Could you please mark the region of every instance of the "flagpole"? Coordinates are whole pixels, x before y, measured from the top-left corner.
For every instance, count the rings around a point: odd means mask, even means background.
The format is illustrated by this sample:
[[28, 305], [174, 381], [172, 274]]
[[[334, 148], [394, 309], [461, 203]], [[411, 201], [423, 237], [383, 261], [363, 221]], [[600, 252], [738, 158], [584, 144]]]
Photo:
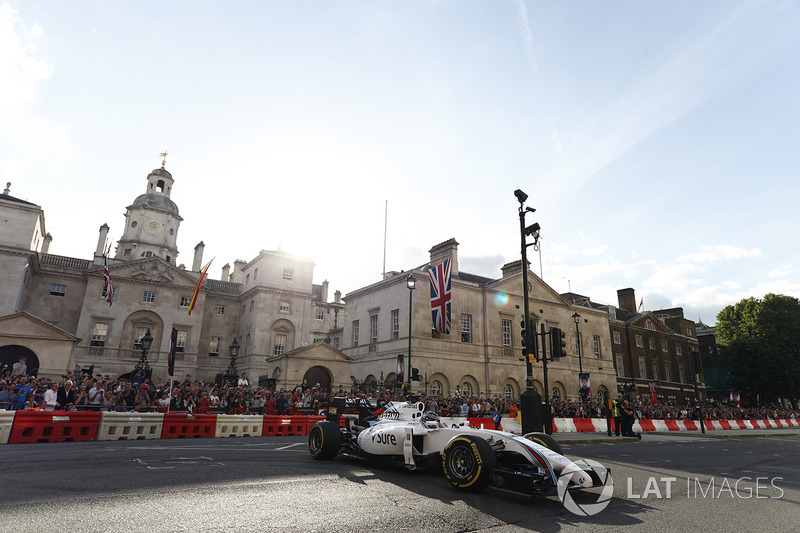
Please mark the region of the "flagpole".
[[385, 218], [384, 239], [383, 262], [383, 266], [382, 279], [385, 279], [386, 271], [386, 256], [387, 238], [388, 216], [388, 198], [385, 202]]

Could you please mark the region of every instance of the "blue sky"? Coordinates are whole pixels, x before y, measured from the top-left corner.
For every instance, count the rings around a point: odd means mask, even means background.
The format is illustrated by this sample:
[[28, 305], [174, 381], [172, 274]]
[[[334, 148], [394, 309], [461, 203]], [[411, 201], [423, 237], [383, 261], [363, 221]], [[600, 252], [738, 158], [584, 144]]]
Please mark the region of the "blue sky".
[[282, 2], [24, 1], [0, 0], [0, 181], [12, 183], [11, 194], [43, 206], [54, 254], [91, 258], [101, 224], [108, 223], [112, 240], [121, 238], [125, 207], [144, 191], [148, 172], [160, 165], [159, 153], [168, 150], [167, 167], [176, 179], [172, 197], [182, 212], [178, 261], [191, 266], [194, 245], [203, 240], [215, 279], [226, 262], [254, 258], [261, 249], [280, 249], [315, 260], [315, 282], [326, 280], [344, 293], [379, 280], [383, 268], [384, 210], [388, 199], [386, 270], [404, 270], [427, 262], [430, 246], [453, 237], [458, 240], [460, 270], [497, 278], [504, 263], [520, 259], [516, 189], [523, 188], [542, 228], [541, 271], [535, 254], [531, 265], [557, 292], [576, 291], [602, 303], [616, 303], [616, 290], [632, 286], [648, 310], [684, 306], [687, 318], [712, 323], [723, 306], [771, 292], [800, 297], [798, 238], [800, 79], [800, 3], [789, 1], [554, 2], [510, 1]]

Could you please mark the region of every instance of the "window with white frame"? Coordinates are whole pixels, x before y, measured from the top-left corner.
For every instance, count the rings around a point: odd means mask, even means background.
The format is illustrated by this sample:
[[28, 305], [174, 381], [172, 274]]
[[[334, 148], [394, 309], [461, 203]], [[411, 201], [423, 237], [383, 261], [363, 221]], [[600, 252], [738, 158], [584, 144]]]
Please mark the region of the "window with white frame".
[[510, 384], [506, 384], [504, 387], [503, 393], [503, 397], [507, 400], [509, 400], [513, 398], [513, 388]]
[[294, 276], [294, 270], [289, 268], [284, 268], [283, 271], [282, 275], [283, 279], [292, 280]]
[[286, 301], [281, 301], [279, 305], [279, 312], [282, 313], [290, 313], [291, 311], [291, 307], [290, 302]]
[[655, 339], [651, 338], [648, 338], [649, 346], [649, 347], [651, 350], [655, 350]]
[[399, 339], [399, 309], [395, 309], [391, 311], [391, 317], [392, 339]]
[[462, 314], [460, 319], [461, 327], [461, 341], [464, 343], [472, 343], [472, 316], [468, 314]]
[[659, 380], [659, 371], [658, 362], [656, 361], [652, 361], [652, 376], [653, 380]]
[[645, 324], [645, 328], [649, 330], [654, 330], [655, 328], [653, 323], [649, 320], [647, 320]]
[[641, 335], [636, 335], [635, 338], [635, 342], [637, 347], [643, 347], [643, 339]]
[[675, 346], [676, 354], [678, 355], [682, 355], [682, 350], [681, 345], [677, 344]]
[[377, 343], [378, 339], [378, 314], [374, 314], [370, 316], [370, 343], [373, 344]]
[[140, 327], [136, 326], [134, 333], [134, 340], [133, 344], [135, 349], [141, 349], [141, 340], [146, 334], [149, 329], [148, 327]]
[[225, 313], [225, 307], [224, 305], [216, 304], [215, 307], [215, 314], [220, 315], [224, 315]]
[[441, 396], [442, 394], [443, 387], [441, 381], [437, 380], [433, 380], [430, 384], [430, 395], [435, 396]]
[[616, 358], [616, 372], [618, 377], [623, 377], [625, 376], [624, 369], [624, 360], [622, 355], [617, 353]]
[[217, 336], [211, 336], [209, 344], [209, 356], [218, 356], [220, 348], [221, 342], [221, 337]]
[[156, 301], [156, 293], [152, 291], [143, 291], [142, 302], [145, 303], [155, 303]]
[[693, 334], [693, 329], [691, 327], [687, 327], [686, 330], [687, 337], [688, 336], [692, 336]]
[[639, 376], [642, 380], [647, 378], [647, 372], [646, 361], [642, 358], [641, 357], [638, 361], [639, 371]]
[[177, 333], [176, 348], [175, 352], [181, 353], [185, 351], [188, 335], [188, 331], [184, 330], [178, 330]]
[[685, 371], [684, 367], [679, 367], [679, 377], [680, 383], [686, 383], [685, 372]]
[[593, 338], [593, 350], [596, 358], [598, 358], [598, 359], [602, 357], [601, 350], [601, 343], [600, 336], [598, 335], [594, 335]]
[[104, 347], [107, 338], [109, 323], [96, 322], [93, 326], [90, 343], [90, 346]]
[[319, 320], [324, 320], [325, 316], [325, 310], [322, 306], [317, 306], [316, 309], [316, 319]]
[[353, 346], [358, 346], [359, 342], [359, 320], [354, 320], [353, 323]]
[[180, 298], [179, 307], [183, 308], [187, 308], [190, 306], [191, 302], [191, 297], [189, 296], [180, 296]]
[[510, 347], [512, 344], [512, 321], [509, 319], [502, 319], [501, 327], [502, 335], [502, 345], [505, 347]]
[[551, 393], [551, 397], [555, 400], [557, 401], [560, 400], [560, 392], [558, 388], [557, 387], [553, 387]]
[[662, 340], [661, 343], [661, 348], [663, 352], [668, 352], [668, 343], [666, 340]]
[[276, 336], [274, 350], [274, 355], [281, 355], [285, 353], [287, 344], [287, 336], [283, 334], [277, 334]]
[[615, 344], [621, 344], [621, 336], [619, 331], [614, 331], [613, 334], [613, 340]]
[[333, 344], [334, 348], [338, 350], [340, 345], [340, 339], [338, 336], [333, 338]]
[[50, 295], [59, 296], [65, 296], [66, 291], [66, 287], [65, 285], [55, 284], [51, 284]]
[[672, 381], [671, 363], [664, 363], [664, 380], [667, 381]]
[[464, 396], [472, 396], [473, 392], [472, 385], [468, 382], [464, 382], [462, 385], [461, 389], [463, 397]]

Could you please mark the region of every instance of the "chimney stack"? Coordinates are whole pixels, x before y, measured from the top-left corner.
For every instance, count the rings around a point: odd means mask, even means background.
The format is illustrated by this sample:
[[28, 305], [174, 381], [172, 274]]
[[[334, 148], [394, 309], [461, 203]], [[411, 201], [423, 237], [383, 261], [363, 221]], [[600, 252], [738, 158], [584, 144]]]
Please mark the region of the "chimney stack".
[[106, 240], [108, 235], [109, 229], [108, 225], [104, 223], [100, 228], [97, 246], [94, 256], [93, 264], [103, 264], [103, 259], [102, 259], [105, 249]]
[[458, 275], [458, 269], [457, 250], [458, 244], [454, 238], [449, 239], [449, 240], [436, 245], [429, 250], [431, 267], [437, 265], [449, 257], [452, 257], [451, 266], [451, 275]]
[[230, 281], [230, 265], [231, 264], [227, 263], [222, 267], [222, 272], [221, 281], [225, 281], [226, 282]]
[[637, 313], [636, 304], [635, 292], [633, 288], [625, 288], [617, 291], [618, 295], [618, 302], [619, 308], [633, 314]]
[[337, 303], [341, 303], [341, 292], [340, 290], [336, 290], [334, 293], [334, 302]]
[[202, 241], [196, 245], [195, 250], [192, 268], [192, 271], [198, 272], [203, 268], [202, 260], [205, 246], [203, 241]]
[[52, 241], [52, 237], [50, 233], [47, 233], [44, 237], [41, 252], [43, 255], [48, 253], [49, 249], [49, 247]]
[[321, 287], [321, 294], [320, 298], [322, 303], [327, 303], [328, 299], [329, 283], [327, 280], [324, 280]]

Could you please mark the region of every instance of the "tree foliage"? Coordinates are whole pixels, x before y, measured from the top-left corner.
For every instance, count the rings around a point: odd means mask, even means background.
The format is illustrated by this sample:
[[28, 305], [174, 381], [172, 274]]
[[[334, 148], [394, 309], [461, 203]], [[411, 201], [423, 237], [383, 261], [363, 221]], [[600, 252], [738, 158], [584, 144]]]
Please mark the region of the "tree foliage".
[[778, 398], [795, 399], [799, 397], [800, 383], [800, 299], [768, 293], [762, 300], [751, 298], [745, 299], [732, 306], [727, 306], [718, 314], [716, 330], [720, 352], [709, 361], [709, 369], [718, 382], [713, 384], [722, 389], [736, 389], [754, 398], [757, 393], [763, 401]]

